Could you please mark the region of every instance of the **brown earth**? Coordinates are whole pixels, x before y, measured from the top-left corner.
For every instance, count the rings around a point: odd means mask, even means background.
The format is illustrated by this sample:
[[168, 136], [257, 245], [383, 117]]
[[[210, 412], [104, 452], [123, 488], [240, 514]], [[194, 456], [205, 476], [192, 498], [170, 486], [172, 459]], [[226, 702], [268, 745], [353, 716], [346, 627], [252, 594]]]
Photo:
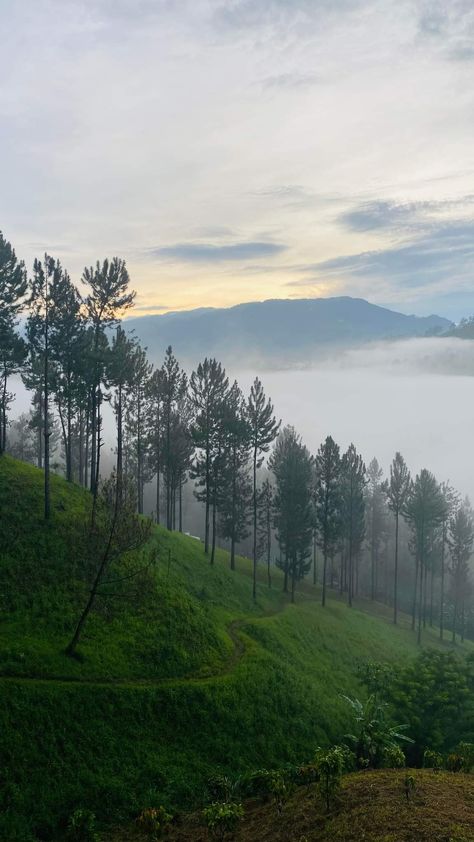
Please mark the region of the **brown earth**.
[[[299, 787], [287, 802], [279, 816], [275, 803], [269, 802], [248, 801], [244, 804], [245, 815], [235, 835], [226, 837], [227, 842], [474, 842], [474, 776], [444, 772], [436, 773], [426, 770], [412, 770], [407, 773], [415, 779], [415, 788], [408, 801], [405, 792], [405, 770], [385, 770], [356, 773], [345, 778], [337, 801], [329, 813], [325, 812], [317, 786]], [[163, 838], [171, 842], [208, 842], [212, 839], [202, 822], [201, 812], [178, 817]], [[145, 839], [132, 828], [114, 831], [107, 838], [107, 842], [137, 842]]]

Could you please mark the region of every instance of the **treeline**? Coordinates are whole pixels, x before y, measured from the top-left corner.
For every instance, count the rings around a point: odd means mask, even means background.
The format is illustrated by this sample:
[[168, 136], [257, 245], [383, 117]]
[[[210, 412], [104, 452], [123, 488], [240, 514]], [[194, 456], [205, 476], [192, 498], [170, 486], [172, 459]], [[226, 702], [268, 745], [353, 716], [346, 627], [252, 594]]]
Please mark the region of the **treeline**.
[[[344, 453], [329, 435], [313, 457], [291, 425], [282, 428], [258, 377], [246, 397], [236, 381], [230, 382], [223, 366], [216, 359], [205, 359], [188, 378], [169, 346], [161, 367], [153, 367], [138, 340], [119, 323], [134, 301], [125, 261], [115, 258], [85, 269], [81, 279], [86, 291], [82, 295], [60, 263], [48, 255], [34, 262], [31, 276], [0, 233], [0, 340], [1, 362], [0, 411], [0, 449], [41, 467], [45, 478], [45, 518], [50, 518], [49, 468], [62, 469], [67, 479], [90, 489], [95, 507], [103, 464], [104, 406], [111, 406], [115, 419], [114, 473], [118, 498], [133, 493], [137, 513], [144, 513], [144, 488], [152, 483], [155, 490], [154, 519], [170, 529], [183, 529], [183, 488], [189, 480], [194, 481], [194, 493], [204, 510], [204, 547], [213, 565], [218, 540], [228, 543], [232, 570], [238, 545], [250, 539], [253, 564], [253, 592], [256, 597], [257, 563], [264, 563], [270, 587], [273, 561], [282, 569], [284, 588], [294, 600], [296, 585], [312, 571], [313, 583], [320, 582], [324, 607], [328, 588], [338, 589], [351, 606], [355, 597], [366, 597], [392, 605], [395, 624], [400, 607], [410, 612], [419, 640], [426, 625], [438, 625], [441, 639], [448, 625], [454, 638], [472, 633], [472, 598], [470, 562], [474, 538], [473, 516], [468, 500], [461, 501], [453, 489], [424, 469], [413, 479], [400, 453], [395, 456], [386, 481], [375, 458], [367, 467], [352, 443]], [[20, 375], [33, 398], [30, 412], [9, 424], [8, 413], [14, 395], [7, 389], [11, 375]]]

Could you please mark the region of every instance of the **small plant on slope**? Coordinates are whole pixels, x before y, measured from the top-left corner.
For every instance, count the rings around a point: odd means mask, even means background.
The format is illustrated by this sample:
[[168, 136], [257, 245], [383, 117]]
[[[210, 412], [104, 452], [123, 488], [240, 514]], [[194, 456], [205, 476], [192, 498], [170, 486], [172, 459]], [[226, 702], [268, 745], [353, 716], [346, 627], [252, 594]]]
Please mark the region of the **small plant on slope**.
[[349, 762], [349, 750], [345, 747], [339, 746], [335, 746], [327, 750], [320, 748], [316, 749], [315, 762], [315, 767], [317, 771], [319, 779], [319, 790], [326, 806], [326, 809], [329, 813], [331, 802], [335, 796], [340, 786], [342, 775], [347, 770]]
[[409, 726], [405, 725], [391, 726], [384, 715], [388, 704], [378, 702], [375, 695], [370, 695], [366, 702], [362, 703], [359, 699], [342, 696], [351, 707], [355, 719], [356, 733], [345, 736], [352, 743], [358, 768], [379, 768], [383, 766], [387, 753], [399, 747], [399, 742], [404, 741], [408, 743], [414, 742], [402, 732]]
[[203, 814], [204, 820], [212, 836], [220, 842], [223, 842], [228, 834], [234, 832], [239, 822], [243, 816], [243, 808], [241, 804], [226, 802], [215, 802], [204, 809]]
[[151, 807], [143, 810], [137, 818], [137, 822], [140, 827], [145, 833], [151, 842], [154, 842], [162, 836], [164, 831], [171, 821], [172, 817], [163, 806], [156, 808]]
[[76, 809], [71, 816], [68, 823], [67, 838], [68, 842], [99, 842], [99, 835], [97, 831], [95, 814], [89, 810], [85, 809]]

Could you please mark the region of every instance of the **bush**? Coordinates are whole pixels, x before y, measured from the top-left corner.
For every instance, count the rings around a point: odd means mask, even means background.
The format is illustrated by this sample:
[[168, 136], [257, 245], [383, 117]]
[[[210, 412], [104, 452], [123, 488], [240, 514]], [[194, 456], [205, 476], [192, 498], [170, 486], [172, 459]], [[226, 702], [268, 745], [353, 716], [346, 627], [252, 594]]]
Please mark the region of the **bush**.
[[452, 753], [447, 756], [446, 762], [446, 766], [447, 770], [456, 773], [461, 771], [463, 767], [463, 759], [461, 755], [457, 753]]
[[281, 815], [284, 804], [288, 799], [292, 792], [294, 787], [292, 783], [286, 775], [281, 771], [276, 771], [271, 774], [269, 783], [270, 791], [276, 806], [278, 814]]
[[438, 771], [442, 769], [444, 764], [443, 756], [439, 753], [430, 749], [426, 749], [423, 756], [423, 767], [432, 769], [434, 771]]
[[243, 815], [243, 808], [241, 804], [226, 802], [223, 803], [215, 802], [204, 809], [203, 813], [204, 821], [212, 836], [222, 842], [228, 833], [234, 832]]
[[343, 774], [347, 769], [352, 758], [351, 754], [345, 746], [335, 746], [328, 750], [318, 748], [316, 751], [314, 766], [319, 778], [319, 790], [325, 802], [327, 811], [329, 812], [331, 802], [334, 798], [340, 786], [341, 779]]
[[383, 766], [390, 769], [401, 768], [405, 767], [406, 759], [404, 753], [399, 746], [394, 746], [386, 749], [383, 756]]
[[164, 831], [171, 821], [172, 817], [163, 806], [156, 808], [145, 808], [138, 817], [137, 822], [142, 830], [146, 833], [150, 840], [154, 840], [158, 839], [162, 836]]
[[67, 836], [68, 842], [99, 842], [99, 836], [97, 830], [95, 814], [89, 810], [85, 809], [77, 809], [71, 816], [68, 823], [68, 827]]
[[469, 742], [460, 742], [458, 749], [458, 754], [462, 760], [462, 770], [465, 772], [471, 772], [474, 766], [474, 744]]

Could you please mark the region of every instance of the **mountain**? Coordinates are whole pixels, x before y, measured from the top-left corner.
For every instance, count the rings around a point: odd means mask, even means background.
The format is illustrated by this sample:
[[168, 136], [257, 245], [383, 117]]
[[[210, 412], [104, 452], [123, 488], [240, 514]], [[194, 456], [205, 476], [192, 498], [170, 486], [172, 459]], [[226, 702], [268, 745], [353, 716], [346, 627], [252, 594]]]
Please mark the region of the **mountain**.
[[257, 363], [266, 367], [283, 367], [304, 364], [313, 359], [328, 354], [336, 348], [345, 348], [373, 341], [423, 336], [446, 331], [451, 327], [451, 321], [435, 315], [421, 317], [399, 313], [370, 303], [362, 299], [347, 297], [288, 300], [271, 300], [241, 304], [228, 308], [207, 308], [127, 319], [126, 324], [147, 347], [152, 360], [160, 360], [167, 346], [171, 344], [179, 359], [186, 363], [193, 365], [206, 356], [215, 356], [225, 362]]

